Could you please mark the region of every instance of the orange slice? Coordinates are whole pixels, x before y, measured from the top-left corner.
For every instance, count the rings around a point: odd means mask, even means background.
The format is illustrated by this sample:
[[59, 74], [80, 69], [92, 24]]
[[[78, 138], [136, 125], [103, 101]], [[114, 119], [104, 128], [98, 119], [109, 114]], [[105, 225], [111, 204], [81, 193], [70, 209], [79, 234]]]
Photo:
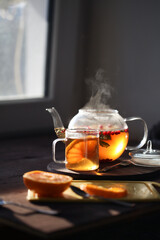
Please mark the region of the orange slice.
[[31, 190], [37, 193], [41, 196], [54, 196], [59, 195], [69, 187], [71, 183], [72, 179], [72, 177], [65, 175], [52, 173], [43, 171], [36, 170], [34, 171], [26, 172], [23, 176], [23, 180], [26, 187]]
[[117, 186], [107, 188], [100, 186], [99, 186], [92, 184], [82, 184], [80, 187], [82, 190], [91, 195], [95, 195], [100, 196], [106, 198], [118, 198], [125, 197], [127, 194], [127, 190], [125, 188]]
[[66, 152], [67, 161], [70, 163], [77, 163], [86, 158], [90, 158], [89, 159], [95, 154], [95, 151], [98, 151], [98, 139], [95, 137], [93, 137], [89, 136], [86, 140], [85, 142], [84, 139], [76, 139], [71, 142], [66, 148], [65, 152]]

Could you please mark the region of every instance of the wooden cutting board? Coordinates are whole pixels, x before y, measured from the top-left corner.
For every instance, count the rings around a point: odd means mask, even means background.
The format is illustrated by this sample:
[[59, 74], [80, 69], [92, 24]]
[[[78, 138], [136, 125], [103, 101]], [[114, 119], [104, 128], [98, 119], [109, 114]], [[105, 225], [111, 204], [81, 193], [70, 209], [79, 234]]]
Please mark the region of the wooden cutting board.
[[[160, 188], [160, 183], [148, 181], [118, 181], [98, 180], [88, 180], [90, 181], [82, 180], [74, 180], [71, 184], [78, 187], [82, 184], [93, 184], [104, 187], [111, 187], [115, 186], [124, 187], [127, 191], [127, 196], [123, 198], [119, 198], [119, 200], [131, 201], [136, 202], [160, 201], [160, 195], [158, 191]], [[96, 202], [105, 201], [101, 199], [91, 198], [87, 199], [83, 198], [72, 191], [70, 187], [63, 193], [62, 197], [54, 198], [44, 198], [40, 197], [35, 193], [29, 190], [28, 189], [27, 198], [30, 201], [49, 201], [54, 202], [52, 201], [74, 202]]]

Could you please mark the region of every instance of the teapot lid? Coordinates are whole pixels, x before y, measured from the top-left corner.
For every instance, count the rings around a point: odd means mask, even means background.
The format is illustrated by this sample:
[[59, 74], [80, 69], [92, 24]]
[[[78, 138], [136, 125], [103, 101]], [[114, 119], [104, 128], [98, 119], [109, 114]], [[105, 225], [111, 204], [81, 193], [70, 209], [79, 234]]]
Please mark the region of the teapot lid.
[[129, 153], [129, 154], [131, 157], [131, 162], [136, 165], [144, 166], [149, 167], [160, 167], [160, 150], [158, 150], [152, 149], [152, 141], [150, 140], [149, 139], [147, 143], [147, 147], [146, 149], [142, 149], [135, 151]]
[[111, 109], [107, 108], [109, 109], [106, 108], [102, 109], [104, 108], [100, 109], [86, 108], [82, 108], [78, 110], [80, 111], [78, 112], [87, 112], [91, 113], [89, 112], [96, 113], [113, 113], [111, 114], [116, 113], [118, 113], [118, 110], [114, 109]]
[[69, 129], [78, 128], [87, 128], [98, 129], [108, 131], [124, 130], [124, 129], [128, 128], [126, 123], [123, 118], [119, 115], [117, 110], [106, 108], [95, 109], [93, 108], [83, 108], [78, 110], [80, 111], [73, 117], [69, 123], [68, 127]]

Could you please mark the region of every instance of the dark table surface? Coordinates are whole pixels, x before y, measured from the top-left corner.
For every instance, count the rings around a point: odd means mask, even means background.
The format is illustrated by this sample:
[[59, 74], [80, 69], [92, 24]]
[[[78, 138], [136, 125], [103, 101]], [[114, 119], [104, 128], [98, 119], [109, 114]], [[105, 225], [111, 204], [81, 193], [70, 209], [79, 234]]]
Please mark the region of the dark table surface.
[[[61, 212], [56, 216], [47, 216], [30, 211], [7, 205], [3, 207], [0, 207], [0, 233], [7, 237], [11, 236], [20, 239], [65, 239], [89, 239], [87, 238], [97, 239], [97, 237], [104, 237], [107, 239], [160, 239], [159, 217], [160, 215], [160, 206], [159, 202], [146, 202], [136, 203], [135, 208], [128, 208], [110, 203], [80, 203], [76, 202], [32, 203], [26, 200], [27, 191], [23, 183], [22, 177], [25, 172], [33, 170], [42, 170], [47, 171], [47, 166], [52, 160], [52, 153], [51, 149], [54, 136], [46, 135], [36, 136], [19, 138], [1, 139], [0, 142], [0, 163], [1, 167], [0, 174], [0, 196], [8, 200], [13, 200], [30, 206], [34, 206], [43, 209], [56, 209]], [[127, 180], [140, 180], [160, 182], [160, 170], [158, 169], [149, 172], [136, 169], [139, 174], [127, 175], [122, 176], [122, 172], [116, 172], [121, 174], [120, 179]], [[114, 174], [110, 174], [109, 179], [114, 179], [114, 175], [117, 181], [118, 177], [115, 172], [123, 170], [115, 170]], [[63, 151], [63, 146], [58, 146], [58, 153], [60, 157]], [[81, 175], [76, 176], [76, 178], [81, 179]], [[86, 179], [84, 175], [82, 179]]]

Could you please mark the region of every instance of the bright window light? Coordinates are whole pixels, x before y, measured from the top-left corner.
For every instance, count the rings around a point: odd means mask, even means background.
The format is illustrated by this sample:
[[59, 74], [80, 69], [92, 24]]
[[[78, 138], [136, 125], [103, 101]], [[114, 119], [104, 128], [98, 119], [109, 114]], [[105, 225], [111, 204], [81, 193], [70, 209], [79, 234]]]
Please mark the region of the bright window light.
[[36, 98], [43, 98], [45, 95], [45, 87], [46, 61], [47, 47], [48, 25], [48, 0], [8, 0], [6, 1], [0, 1], [0, 101], [7, 100], [23, 99]]

